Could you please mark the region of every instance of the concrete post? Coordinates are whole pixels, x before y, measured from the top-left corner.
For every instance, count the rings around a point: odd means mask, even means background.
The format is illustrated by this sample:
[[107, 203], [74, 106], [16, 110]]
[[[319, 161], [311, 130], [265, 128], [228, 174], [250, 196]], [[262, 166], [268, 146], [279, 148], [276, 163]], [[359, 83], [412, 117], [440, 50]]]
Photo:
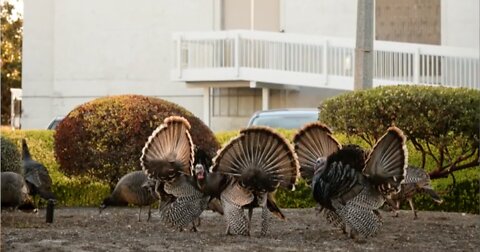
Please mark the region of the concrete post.
[[374, 4], [374, 0], [358, 0], [357, 13], [356, 47], [355, 52], [355, 57], [354, 90], [368, 89], [372, 88], [373, 70], [373, 26]]

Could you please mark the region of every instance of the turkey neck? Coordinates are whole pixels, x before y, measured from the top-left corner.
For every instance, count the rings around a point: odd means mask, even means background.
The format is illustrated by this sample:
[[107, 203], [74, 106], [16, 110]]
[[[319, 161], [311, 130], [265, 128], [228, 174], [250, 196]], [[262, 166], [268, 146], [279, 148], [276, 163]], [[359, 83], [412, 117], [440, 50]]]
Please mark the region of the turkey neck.
[[22, 139], [22, 153], [23, 159], [31, 159], [31, 157], [28, 146], [26, 142], [26, 140]]
[[197, 184], [200, 190], [201, 191], [205, 194], [214, 197], [219, 197], [221, 192], [222, 192], [226, 185], [227, 184], [226, 177], [216, 172], [211, 173], [207, 172], [206, 172], [204, 176], [204, 179], [197, 180]]

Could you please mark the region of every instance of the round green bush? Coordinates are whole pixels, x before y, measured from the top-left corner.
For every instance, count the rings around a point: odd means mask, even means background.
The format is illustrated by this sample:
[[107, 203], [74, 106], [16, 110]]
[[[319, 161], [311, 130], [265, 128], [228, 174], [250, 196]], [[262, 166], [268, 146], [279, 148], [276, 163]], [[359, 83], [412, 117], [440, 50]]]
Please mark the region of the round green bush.
[[422, 153], [421, 167], [425, 168], [425, 164], [431, 159], [435, 162], [435, 166], [430, 168], [432, 178], [446, 177], [449, 173], [458, 170], [479, 166], [478, 158], [480, 133], [480, 91], [471, 89], [427, 86], [397, 85], [399, 86], [388, 86], [348, 93], [326, 100], [320, 105], [322, 121], [336, 131], [359, 136], [372, 146], [386, 131], [388, 127], [394, 125], [400, 128], [418, 151]]
[[362, 136], [372, 137], [377, 139], [393, 124], [400, 128], [411, 138], [423, 138], [431, 136], [442, 136], [449, 133], [458, 135], [463, 134], [478, 142], [479, 136], [480, 108], [480, 91], [471, 89], [425, 86], [400, 85], [396, 86], [388, 86], [348, 93], [326, 100], [321, 104], [322, 120], [337, 131], [353, 133]]
[[185, 109], [173, 103], [161, 99], [138, 95], [123, 95], [98, 98], [76, 108], [67, 115], [58, 126], [54, 137], [56, 158], [60, 166], [60, 170], [69, 175], [89, 175], [106, 182], [113, 187], [120, 177], [129, 172], [140, 169], [139, 159], [145, 143], [155, 128], [159, 126], [166, 117], [174, 115], [185, 117], [192, 124], [191, 133], [194, 143], [212, 157], [220, 147], [213, 133], [201, 120]]
[[23, 171], [21, 163], [21, 155], [15, 144], [9, 139], [3, 136], [1, 136], [1, 143], [0, 141], [1, 149], [1, 171], [4, 172], [8, 171], [15, 172], [23, 175]]

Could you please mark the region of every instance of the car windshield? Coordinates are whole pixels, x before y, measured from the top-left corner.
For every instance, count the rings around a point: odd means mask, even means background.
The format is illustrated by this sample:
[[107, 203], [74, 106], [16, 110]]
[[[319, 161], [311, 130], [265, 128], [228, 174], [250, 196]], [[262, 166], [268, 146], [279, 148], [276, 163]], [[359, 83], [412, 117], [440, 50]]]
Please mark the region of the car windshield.
[[279, 115], [262, 115], [253, 119], [251, 125], [257, 125], [268, 126], [273, 128], [296, 129], [300, 128], [307, 123], [313, 122], [318, 120], [318, 115], [315, 113], [311, 113], [307, 114]]
[[47, 128], [47, 129], [51, 130], [55, 130], [58, 125], [63, 119], [63, 117], [56, 117], [58, 118], [54, 118], [50, 123]]

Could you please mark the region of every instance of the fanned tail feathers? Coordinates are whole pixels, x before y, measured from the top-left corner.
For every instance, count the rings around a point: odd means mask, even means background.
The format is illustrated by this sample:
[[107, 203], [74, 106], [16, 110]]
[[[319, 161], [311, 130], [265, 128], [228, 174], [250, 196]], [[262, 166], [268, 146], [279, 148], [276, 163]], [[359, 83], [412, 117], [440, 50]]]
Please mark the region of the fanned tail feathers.
[[221, 173], [232, 177], [239, 181], [242, 186], [256, 191], [273, 191], [279, 186], [293, 190], [299, 171], [299, 164], [295, 153], [292, 147], [286, 139], [269, 128], [265, 127], [253, 127], [242, 130], [239, 136], [233, 139], [223, 148], [219, 152], [215, 158], [211, 171]]
[[303, 179], [305, 179], [308, 184], [310, 184], [314, 174], [314, 166], [318, 158], [322, 157], [326, 157], [340, 149], [341, 145], [332, 135], [331, 130], [325, 125], [319, 122], [315, 122], [306, 125], [301, 129], [298, 132], [294, 137], [293, 141], [300, 165], [300, 172]]
[[405, 137], [402, 131], [395, 127], [390, 127], [385, 135], [383, 135], [373, 148], [368, 158], [363, 172], [373, 184], [377, 186], [380, 191], [384, 194], [388, 194], [392, 192], [397, 192], [400, 190], [400, 186], [406, 175], [406, 168], [408, 164], [408, 154], [405, 142]]
[[177, 116], [171, 116], [166, 118], [162, 124], [154, 130], [152, 134], [148, 139], [142, 151], [142, 155], [140, 159], [142, 168], [151, 178], [157, 179], [159, 175], [167, 172], [162, 170], [162, 168], [170, 164], [178, 171], [173, 171], [169, 170], [170, 173], [175, 172], [179, 172], [191, 176], [194, 156], [194, 146], [189, 132], [190, 124], [185, 118]]

